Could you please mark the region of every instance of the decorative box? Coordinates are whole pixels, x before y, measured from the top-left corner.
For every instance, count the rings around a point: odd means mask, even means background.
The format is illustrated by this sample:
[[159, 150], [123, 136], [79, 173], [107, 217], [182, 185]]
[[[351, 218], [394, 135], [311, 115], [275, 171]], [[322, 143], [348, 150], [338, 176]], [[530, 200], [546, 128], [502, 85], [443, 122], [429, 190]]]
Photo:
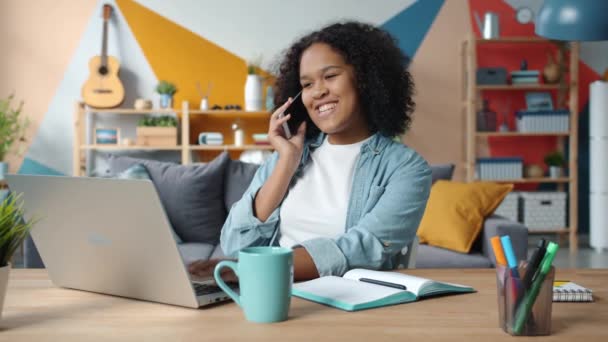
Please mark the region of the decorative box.
[[548, 110], [546, 111], [517, 111], [516, 113], [517, 119], [516, 124], [518, 132], [562, 132], [566, 133], [569, 132], [569, 110]]
[[491, 158], [478, 158], [477, 160], [476, 171], [477, 179], [484, 180], [502, 180], [519, 179], [523, 178], [523, 159], [520, 157], [493, 157]]
[[507, 84], [507, 72], [505, 68], [501, 67], [479, 67], [476, 72], [476, 81], [477, 85], [500, 85]]
[[159, 127], [141, 126], [136, 127], [137, 145], [142, 146], [177, 146], [178, 136], [177, 127]]
[[520, 202], [522, 223], [527, 226], [529, 230], [540, 230], [566, 228], [566, 192], [520, 192]]

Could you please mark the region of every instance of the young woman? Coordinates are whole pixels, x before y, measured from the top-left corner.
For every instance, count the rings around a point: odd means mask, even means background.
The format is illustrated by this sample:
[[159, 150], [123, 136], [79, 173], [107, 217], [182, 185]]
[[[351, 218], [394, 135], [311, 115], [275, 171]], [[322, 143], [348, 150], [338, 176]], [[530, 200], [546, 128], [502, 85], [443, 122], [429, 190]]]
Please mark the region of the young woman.
[[[341, 275], [351, 268], [390, 269], [395, 268], [395, 257], [414, 237], [425, 208], [431, 184], [431, 172], [425, 160], [414, 151], [392, 138], [406, 132], [412, 120], [414, 83], [407, 69], [409, 61], [398, 48], [393, 37], [383, 30], [356, 21], [331, 25], [300, 39], [287, 51], [276, 82], [276, 103], [284, 103], [271, 116], [268, 135], [275, 152], [257, 172], [242, 199], [234, 204], [223, 227], [220, 246], [227, 256], [235, 257], [240, 249], [250, 246], [277, 245], [294, 248], [294, 276], [297, 281], [328, 275]], [[292, 115], [280, 116], [299, 91], [308, 116], [291, 138], [287, 139], [282, 126]], [[190, 272], [199, 275], [209, 275], [219, 260], [196, 261], [190, 265]]]

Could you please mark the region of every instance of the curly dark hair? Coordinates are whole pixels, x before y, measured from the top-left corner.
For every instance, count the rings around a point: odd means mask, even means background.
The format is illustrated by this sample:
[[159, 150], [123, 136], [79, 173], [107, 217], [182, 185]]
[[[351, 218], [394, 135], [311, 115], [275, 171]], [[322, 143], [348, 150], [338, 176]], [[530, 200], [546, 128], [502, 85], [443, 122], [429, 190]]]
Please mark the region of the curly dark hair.
[[[333, 24], [302, 37], [287, 50], [279, 68], [275, 86], [275, 104], [279, 106], [301, 90], [299, 70], [301, 58], [304, 51], [315, 43], [325, 43], [342, 55], [346, 62], [354, 67], [359, 103], [372, 133], [379, 132], [386, 136], [392, 137], [405, 133], [410, 127], [415, 104], [412, 98], [414, 91], [414, 83], [408, 68], [410, 60], [399, 48], [395, 38], [387, 32], [374, 26], [358, 22], [346, 22]], [[307, 137], [316, 136], [320, 131], [307, 114]]]

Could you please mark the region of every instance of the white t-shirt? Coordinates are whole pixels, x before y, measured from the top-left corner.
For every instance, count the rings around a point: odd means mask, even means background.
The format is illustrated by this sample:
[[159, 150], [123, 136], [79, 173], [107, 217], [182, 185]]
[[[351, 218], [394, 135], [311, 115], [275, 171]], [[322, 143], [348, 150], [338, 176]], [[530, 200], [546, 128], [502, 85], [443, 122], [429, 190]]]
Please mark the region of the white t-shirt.
[[326, 138], [322, 144], [311, 153], [310, 160], [303, 171], [303, 175], [289, 192], [280, 209], [280, 227], [281, 237], [279, 242], [282, 247], [292, 247], [312, 238], [323, 237], [333, 238], [345, 232], [345, 223], [355, 166], [362, 146], [369, 138], [353, 144], [343, 145], [332, 145]]

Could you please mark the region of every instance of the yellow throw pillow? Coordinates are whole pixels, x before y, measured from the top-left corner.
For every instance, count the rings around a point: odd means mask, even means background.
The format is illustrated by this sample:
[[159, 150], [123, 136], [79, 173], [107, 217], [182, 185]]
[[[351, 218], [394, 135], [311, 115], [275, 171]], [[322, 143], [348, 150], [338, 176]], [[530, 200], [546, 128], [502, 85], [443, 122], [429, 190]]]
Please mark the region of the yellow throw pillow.
[[513, 184], [503, 184], [491, 182], [480, 182], [464, 183], [440, 180], [432, 186], [429, 199], [417, 233], [420, 242], [464, 253], [468, 253], [481, 230], [484, 219], [491, 214], [513, 188]]

